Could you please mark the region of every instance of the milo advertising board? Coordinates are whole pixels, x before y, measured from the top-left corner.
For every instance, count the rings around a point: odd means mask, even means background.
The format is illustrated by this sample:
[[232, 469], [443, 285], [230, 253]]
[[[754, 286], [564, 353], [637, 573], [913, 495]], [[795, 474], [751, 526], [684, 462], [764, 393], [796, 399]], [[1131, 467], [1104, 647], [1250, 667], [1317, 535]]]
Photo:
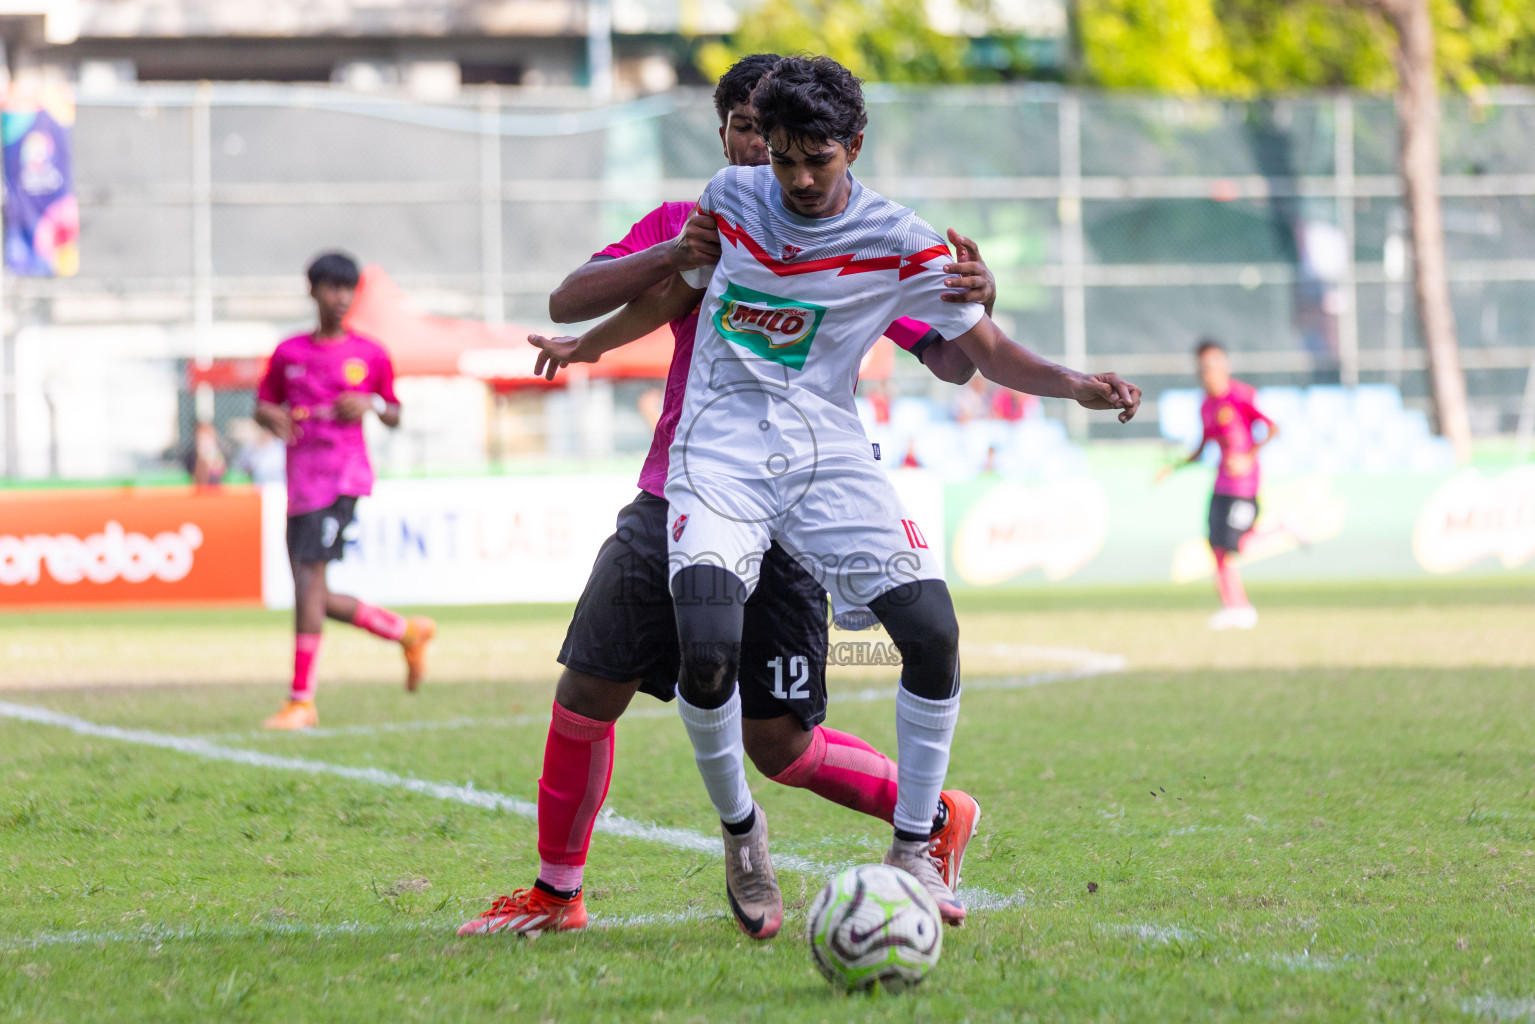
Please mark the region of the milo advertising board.
[[[1315, 474], [1266, 477], [1260, 497], [1260, 514], [1241, 554], [1244, 576], [1254, 580], [1328, 581], [1484, 574], [1535, 570], [1535, 464], [1495, 468], [1471, 468], [1449, 473]], [[1041, 583], [1122, 584], [1208, 581], [1214, 570], [1204, 531], [1213, 474], [1203, 467], [1190, 469], [1157, 486], [1145, 460], [1096, 454], [1088, 474], [1049, 481], [1026, 482], [987, 477], [945, 488], [949, 581], [956, 588], [1037, 585]]]

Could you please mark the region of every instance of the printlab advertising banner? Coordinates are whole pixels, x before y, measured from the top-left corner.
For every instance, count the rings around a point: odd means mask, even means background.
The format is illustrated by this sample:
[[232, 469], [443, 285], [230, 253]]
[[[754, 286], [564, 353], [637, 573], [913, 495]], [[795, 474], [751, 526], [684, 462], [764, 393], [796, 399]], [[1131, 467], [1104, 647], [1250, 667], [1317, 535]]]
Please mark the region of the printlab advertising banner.
[[[1535, 464], [1495, 470], [1470, 469], [1438, 474], [1321, 474], [1265, 478], [1260, 514], [1241, 556], [1248, 579], [1304, 581], [1374, 580], [1535, 570]], [[1110, 467], [1081, 476], [1029, 484], [987, 478], [947, 488], [950, 585], [956, 589], [1053, 583], [1112, 584], [1187, 583], [1211, 579], [1214, 565], [1205, 538], [1211, 475], [1207, 469], [1190, 469], [1157, 487], [1145, 467]]]
[[19, 90], [6, 99], [0, 117], [5, 187], [4, 216], [4, 258], [7, 269], [18, 275], [36, 277], [72, 277], [78, 272], [80, 219], [78, 203], [74, 191], [72, 163], [72, 132], [75, 116], [73, 100], [66, 86], [51, 86], [37, 91]]
[[[371, 497], [358, 502], [356, 522], [348, 532], [345, 559], [330, 569], [332, 588], [376, 602], [406, 604], [463, 604], [576, 601], [583, 590], [602, 542], [613, 533], [618, 511], [638, 494], [632, 474], [617, 474], [380, 481]], [[285, 491], [279, 485], [263, 490], [263, 593], [267, 607], [291, 608], [294, 594], [285, 548]], [[911, 517], [922, 527], [925, 542], [943, 559], [943, 489], [928, 473], [898, 473], [896, 481]]]

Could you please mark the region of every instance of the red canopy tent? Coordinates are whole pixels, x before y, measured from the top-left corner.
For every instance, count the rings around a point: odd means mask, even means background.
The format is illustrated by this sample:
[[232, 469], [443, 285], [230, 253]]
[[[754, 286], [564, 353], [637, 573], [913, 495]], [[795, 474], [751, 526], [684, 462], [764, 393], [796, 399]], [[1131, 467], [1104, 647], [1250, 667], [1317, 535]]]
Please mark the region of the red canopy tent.
[[[532, 375], [537, 350], [526, 340], [531, 329], [514, 325], [430, 316], [412, 310], [404, 294], [381, 267], [372, 265], [365, 267], [347, 323], [351, 329], [379, 340], [389, 350], [397, 376], [469, 376], [504, 386], [541, 385], [545, 381]], [[674, 348], [671, 332], [664, 328], [604, 356], [600, 362], [585, 367], [591, 377], [622, 378], [665, 378]]]
[[[536, 386], [560, 386], [563, 375], [552, 385], [532, 374], [537, 351], [527, 340], [530, 329], [520, 326], [426, 315], [412, 308], [405, 295], [380, 266], [365, 266], [347, 322], [348, 328], [378, 340], [390, 353], [396, 376], [466, 376], [484, 380], [500, 389]], [[675, 346], [670, 329], [663, 327], [632, 343], [604, 354], [599, 362], [583, 366], [590, 377], [616, 379], [665, 379]], [[215, 389], [255, 387], [265, 369], [266, 359], [217, 359], [206, 369], [189, 368], [192, 387], [209, 382]], [[863, 377], [883, 379], [890, 375], [893, 360], [891, 343], [883, 338], [867, 355], [860, 370]]]

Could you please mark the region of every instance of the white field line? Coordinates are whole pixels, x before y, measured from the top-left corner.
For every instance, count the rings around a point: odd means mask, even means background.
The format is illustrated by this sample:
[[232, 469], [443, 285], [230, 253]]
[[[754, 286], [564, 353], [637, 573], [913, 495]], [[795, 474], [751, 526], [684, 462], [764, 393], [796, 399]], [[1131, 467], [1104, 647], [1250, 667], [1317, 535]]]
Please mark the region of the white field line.
[[1188, 943], [1198, 938], [1197, 934], [1175, 926], [1167, 926], [1148, 924], [1100, 925], [1100, 930], [1107, 933], [1128, 936], [1136, 939], [1143, 943], [1158, 945], [1170, 945], [1174, 943]]
[[[0, 717], [63, 728], [77, 734], [160, 748], [210, 760], [316, 775], [329, 775], [486, 809], [503, 811], [536, 820], [536, 803], [496, 792], [417, 779], [374, 768], [358, 768], [229, 747], [202, 738], [171, 735], [94, 723], [50, 710], [0, 701]], [[275, 924], [239, 929], [150, 929], [137, 931], [56, 933], [23, 940], [0, 940], [0, 948], [33, 947], [44, 945], [166, 940], [221, 936], [301, 934], [322, 937], [333, 934], [371, 934], [379, 928], [352, 923], [331, 926]], [[652, 842], [690, 852], [722, 856], [722, 840], [693, 831], [638, 822], [606, 812], [596, 821], [595, 832]], [[997, 690], [1019, 689], [1123, 670], [1124, 658], [1092, 652], [1072, 652], [1087, 656], [1078, 667], [1062, 672], [1046, 672], [968, 684], [966, 689]], [[548, 716], [520, 716], [508, 719], [462, 719], [309, 731], [308, 735], [362, 735], [429, 728], [467, 728], [497, 724], [542, 724]], [[970, 910], [995, 911], [1019, 907], [1027, 901], [1023, 893], [997, 893], [980, 887], [962, 886], [959, 895]], [[687, 912], [592, 919], [593, 928], [624, 928], [696, 920], [720, 915]], [[777, 854], [776, 866], [826, 877], [847, 865], [826, 865], [795, 854]], [[834, 694], [831, 699], [853, 703], [892, 699], [895, 687]], [[668, 718], [674, 713], [668, 708], [647, 708], [628, 713], [628, 717]]]
[[[380, 769], [343, 766], [315, 760], [221, 746], [207, 740], [99, 724], [46, 709], [0, 701], [0, 717], [63, 728], [76, 734], [165, 749], [205, 759], [312, 775], [327, 775], [422, 795], [488, 810], [497, 810], [536, 820], [536, 803], [476, 787], [471, 784], [453, 785], [407, 777]], [[653, 842], [690, 852], [723, 856], [722, 839], [687, 830], [637, 822], [614, 814], [597, 818], [596, 831], [619, 837]], [[823, 872], [832, 870], [806, 858], [787, 853], [774, 858], [785, 869], [809, 872]]]
[[[1121, 655], [1070, 648], [994, 644], [976, 646], [986, 653], [1023, 657], [1067, 663], [1069, 668], [1005, 677], [983, 678], [963, 684], [963, 692], [983, 692], [1025, 689], [1124, 671], [1128, 661]], [[463, 717], [437, 720], [423, 720], [290, 731], [261, 730], [204, 737], [213, 740], [261, 740], [295, 738], [327, 738], [477, 728], [503, 728], [547, 725], [550, 717], [547, 713], [486, 718]], [[828, 700], [834, 704], [870, 703], [894, 699], [898, 688], [891, 686], [830, 693]], [[627, 719], [656, 719], [676, 717], [675, 709], [665, 706], [631, 709], [622, 716]]]
[[[204, 759], [314, 775], [329, 775], [489, 810], [498, 810], [535, 820], [538, 810], [533, 802], [492, 791], [478, 789], [471, 784], [453, 785], [403, 776], [377, 768], [357, 768], [308, 759], [226, 747], [205, 740], [99, 724], [46, 709], [0, 701], [0, 717], [64, 728], [77, 734], [166, 749]], [[621, 838], [651, 842], [692, 853], [723, 857], [722, 839], [690, 830], [638, 822], [614, 813], [602, 813], [595, 822], [595, 831]], [[794, 853], [774, 853], [775, 867], [827, 877], [852, 864], [829, 865]], [[1021, 904], [1022, 896], [1001, 894], [974, 887], [961, 887], [961, 898], [978, 909], [1003, 909]]]
[[1535, 998], [1508, 998], [1488, 994], [1465, 1000], [1462, 1004], [1462, 1011], [1468, 1015], [1502, 1021], [1535, 1021]]
[[[16, 951], [59, 946], [87, 946], [128, 943], [146, 943], [157, 945], [168, 942], [183, 941], [301, 938], [327, 939], [345, 936], [440, 934], [448, 928], [456, 928], [462, 918], [440, 919], [376, 925], [350, 921], [327, 924], [279, 922], [238, 926], [212, 926], [194, 925], [177, 927], [151, 926], [130, 930], [74, 930], [62, 932], [46, 932], [23, 938], [0, 938], [0, 951]], [[724, 911], [695, 910], [629, 915], [593, 915], [588, 927], [595, 930], [624, 930], [725, 918]]]

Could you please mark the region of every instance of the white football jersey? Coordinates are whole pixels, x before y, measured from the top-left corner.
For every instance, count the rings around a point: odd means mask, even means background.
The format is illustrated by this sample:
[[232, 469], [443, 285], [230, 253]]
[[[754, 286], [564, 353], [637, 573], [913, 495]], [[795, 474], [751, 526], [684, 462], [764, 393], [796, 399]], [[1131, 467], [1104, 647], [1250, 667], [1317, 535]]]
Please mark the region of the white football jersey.
[[[852, 456], [866, 462], [874, 457], [853, 403], [861, 360], [891, 322], [904, 315], [926, 322], [947, 340], [968, 332], [984, 314], [981, 304], [943, 302], [945, 272], [952, 255], [942, 237], [912, 211], [852, 181], [852, 192], [844, 212], [832, 218], [806, 218], [787, 209], [770, 166], [725, 168], [712, 179], [699, 202], [700, 211], [713, 214], [719, 226], [722, 254], [710, 277], [700, 313], [685, 400], [671, 450], [670, 479], [697, 469], [791, 476]], [[703, 285], [696, 271], [689, 283]]]

